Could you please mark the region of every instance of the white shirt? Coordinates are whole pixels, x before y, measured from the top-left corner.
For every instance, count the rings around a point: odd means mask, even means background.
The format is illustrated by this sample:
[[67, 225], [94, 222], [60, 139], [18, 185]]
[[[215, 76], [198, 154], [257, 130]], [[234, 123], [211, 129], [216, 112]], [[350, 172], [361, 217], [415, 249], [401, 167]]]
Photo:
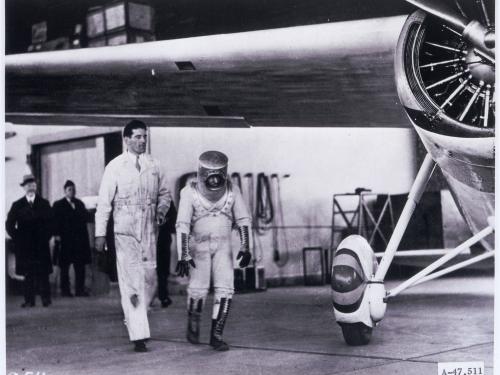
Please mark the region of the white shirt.
[[28, 201], [28, 203], [32, 204], [34, 203], [35, 195], [36, 194], [28, 194], [27, 193], [26, 198]]
[[65, 197], [68, 202], [73, 209], [74, 209], [76, 208], [75, 203], [71, 201], [72, 200], [67, 197]]
[[144, 164], [144, 153], [137, 155], [135, 155], [127, 150], [127, 154], [134, 166], [136, 165], [137, 160], [137, 156], [139, 156], [139, 164], [142, 171]]

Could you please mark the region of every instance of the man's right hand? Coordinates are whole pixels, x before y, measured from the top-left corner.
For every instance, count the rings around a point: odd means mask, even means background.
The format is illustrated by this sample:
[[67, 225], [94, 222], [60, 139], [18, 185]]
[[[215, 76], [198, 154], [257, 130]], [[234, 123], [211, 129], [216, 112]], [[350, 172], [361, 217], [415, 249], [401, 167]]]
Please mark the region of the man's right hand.
[[189, 270], [191, 265], [194, 268], [196, 268], [195, 263], [193, 259], [189, 259], [191, 260], [182, 260], [178, 261], [176, 268], [177, 275], [181, 277], [188, 276], [189, 276]]
[[105, 250], [105, 247], [106, 239], [104, 236], [100, 236], [95, 238], [95, 247], [98, 252], [101, 252]]

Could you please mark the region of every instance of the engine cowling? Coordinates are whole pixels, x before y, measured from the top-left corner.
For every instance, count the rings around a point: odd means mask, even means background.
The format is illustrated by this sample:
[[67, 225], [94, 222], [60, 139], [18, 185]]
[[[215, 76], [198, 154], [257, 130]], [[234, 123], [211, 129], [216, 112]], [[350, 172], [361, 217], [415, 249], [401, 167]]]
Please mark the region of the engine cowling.
[[[471, 40], [440, 19], [419, 10], [408, 17], [400, 35], [396, 51], [395, 62], [396, 81], [399, 98], [412, 122], [417, 126], [428, 131], [449, 136], [473, 138], [494, 136], [495, 112], [495, 67], [494, 60], [480, 51]], [[468, 18], [473, 20], [485, 17], [479, 2], [470, 1], [468, 5]], [[494, 32], [494, 19], [489, 18], [484, 28], [488, 33], [484, 38]], [[491, 1], [485, 1], [485, 12], [491, 8]], [[460, 8], [464, 15], [466, 10]], [[472, 24], [479, 24], [475, 20]]]
[[[395, 59], [395, 70], [397, 90], [402, 105], [415, 128], [426, 149], [439, 166], [449, 186], [456, 203], [464, 219], [473, 233], [477, 233], [488, 225], [488, 217], [494, 216], [495, 196], [495, 137], [495, 69], [493, 44], [489, 42], [494, 31], [493, 0], [476, 1], [456, 0], [455, 4], [468, 23], [463, 32], [439, 18], [420, 11], [411, 14], [405, 22], [397, 44]], [[481, 242], [487, 250], [494, 249], [494, 237], [490, 236]], [[486, 45], [492, 46], [490, 53], [484, 54]]]

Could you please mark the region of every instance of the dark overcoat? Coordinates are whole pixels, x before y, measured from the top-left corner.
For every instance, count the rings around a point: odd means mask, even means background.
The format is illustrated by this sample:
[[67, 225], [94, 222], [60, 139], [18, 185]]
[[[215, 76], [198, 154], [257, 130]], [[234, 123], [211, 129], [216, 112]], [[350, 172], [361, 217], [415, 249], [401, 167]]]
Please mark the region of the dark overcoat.
[[56, 261], [58, 265], [66, 265], [72, 263], [89, 264], [91, 261], [91, 254], [89, 242], [89, 236], [87, 228], [87, 223], [89, 216], [84, 204], [81, 200], [74, 198], [73, 201], [75, 208], [74, 210], [67, 199], [64, 198], [53, 203], [53, 208], [55, 223], [55, 233], [61, 237], [61, 247]]
[[12, 239], [14, 244], [16, 259], [16, 273], [22, 275], [37, 273], [46, 274], [52, 273], [52, 263], [49, 245], [49, 241], [54, 232], [54, 225], [52, 211], [49, 202], [36, 194], [32, 207], [25, 196], [14, 202], [7, 216], [6, 227], [7, 232]]

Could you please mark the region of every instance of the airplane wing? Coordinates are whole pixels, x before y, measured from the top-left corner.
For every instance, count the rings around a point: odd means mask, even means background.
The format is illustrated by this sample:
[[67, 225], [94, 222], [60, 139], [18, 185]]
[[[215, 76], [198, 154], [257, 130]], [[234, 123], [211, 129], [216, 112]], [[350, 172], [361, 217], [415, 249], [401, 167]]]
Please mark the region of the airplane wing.
[[409, 123], [399, 103], [395, 86], [393, 57], [398, 37], [406, 16], [383, 18], [181, 39], [120, 46], [12, 55], [6, 56], [6, 121], [19, 124], [122, 126], [124, 118], [143, 118], [151, 126], [195, 126], [240, 127], [257, 126], [408, 127]]

